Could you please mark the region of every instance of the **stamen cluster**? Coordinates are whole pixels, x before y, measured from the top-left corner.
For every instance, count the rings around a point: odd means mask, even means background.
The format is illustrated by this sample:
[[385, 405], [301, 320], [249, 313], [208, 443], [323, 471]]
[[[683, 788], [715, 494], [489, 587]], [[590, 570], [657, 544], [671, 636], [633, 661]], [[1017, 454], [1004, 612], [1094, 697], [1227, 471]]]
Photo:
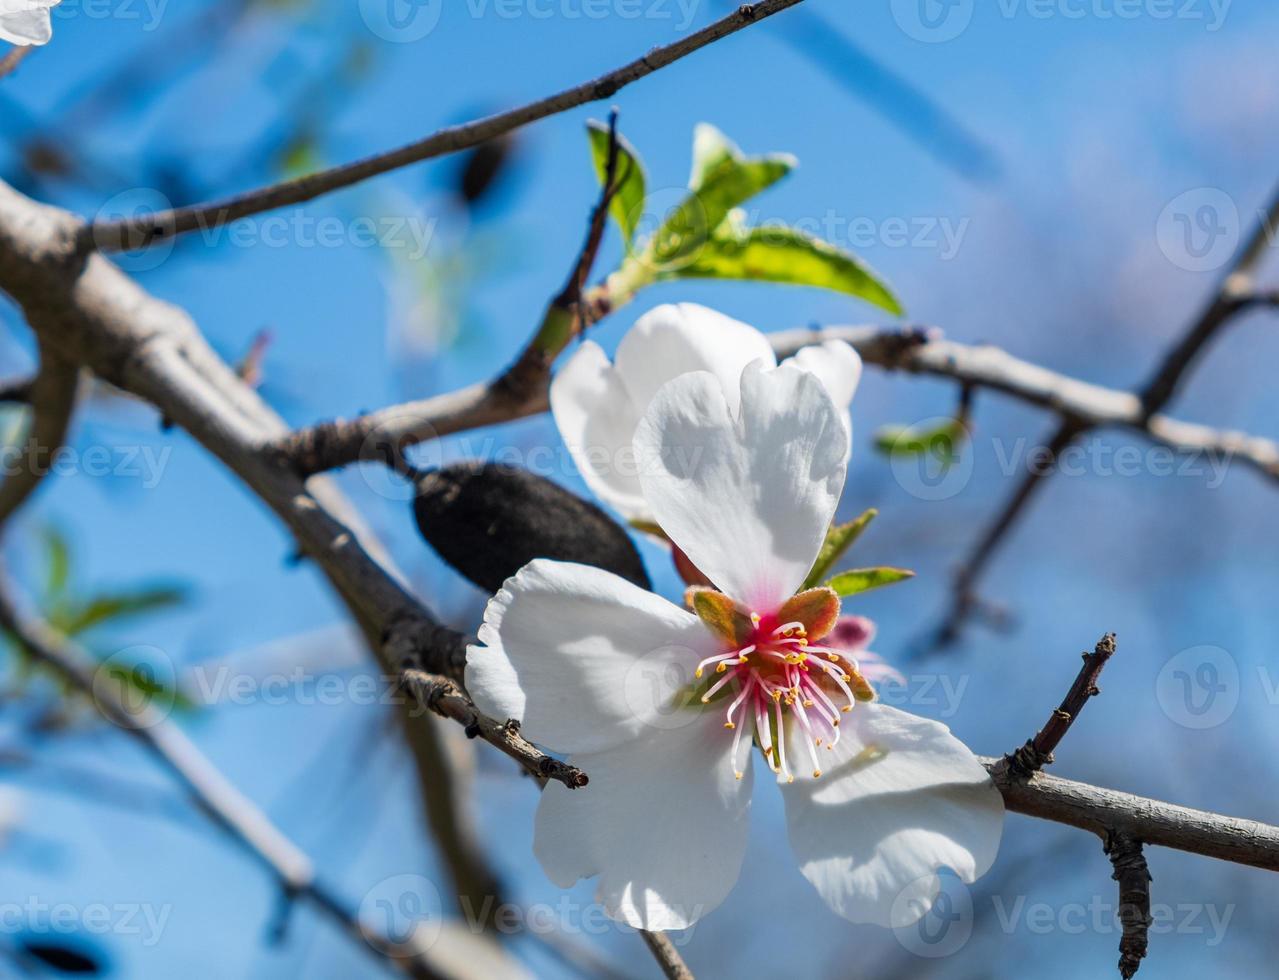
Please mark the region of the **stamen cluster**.
[[788, 721], [792, 727], [788, 737], [802, 739], [816, 779], [823, 775], [818, 749], [832, 750], [840, 739], [840, 716], [851, 711], [857, 702], [874, 700], [874, 691], [852, 661], [839, 651], [817, 643], [828, 634], [839, 614], [839, 597], [830, 589], [813, 589], [793, 597], [776, 614], [743, 613], [727, 596], [709, 589], [690, 589], [691, 604], [711, 630], [728, 641], [729, 650], [703, 659], [694, 672], [700, 681], [711, 668], [716, 675], [701, 695], [702, 703], [728, 699], [724, 727], [735, 732], [731, 758], [737, 779], [744, 776], [743, 733], [749, 731], [775, 774], [789, 782], [795, 780], [786, 751]]

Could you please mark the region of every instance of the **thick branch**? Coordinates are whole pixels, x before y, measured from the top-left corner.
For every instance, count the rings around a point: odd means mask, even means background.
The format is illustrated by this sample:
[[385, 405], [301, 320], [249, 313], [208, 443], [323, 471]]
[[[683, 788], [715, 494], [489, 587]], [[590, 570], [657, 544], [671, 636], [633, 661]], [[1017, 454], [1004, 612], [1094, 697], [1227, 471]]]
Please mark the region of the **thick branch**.
[[1146, 418], [1137, 395], [1072, 378], [1016, 357], [999, 348], [986, 345], [974, 346], [944, 339], [936, 331], [912, 330], [897, 332], [863, 325], [786, 331], [769, 335], [779, 357], [789, 356], [802, 347], [826, 339], [844, 339], [855, 347], [866, 362], [883, 368], [950, 379], [967, 386], [998, 392], [1050, 411], [1084, 429], [1117, 428], [1132, 430], [1183, 454], [1215, 454], [1246, 463], [1271, 479], [1279, 480], [1279, 442], [1156, 415]]
[[[1159, 414], [1144, 421], [1139, 399], [1133, 394], [1099, 386], [1054, 372], [991, 346], [973, 346], [941, 338], [936, 331], [886, 329], [872, 326], [834, 326], [825, 328], [788, 330], [769, 335], [779, 358], [790, 356], [802, 347], [829, 339], [843, 339], [855, 347], [866, 362], [883, 368], [950, 379], [968, 387], [992, 390], [1045, 409], [1087, 428], [1123, 428], [1135, 431], [1182, 454], [1211, 454], [1219, 458], [1238, 459], [1269, 478], [1279, 480], [1279, 443], [1267, 439], [1177, 420]], [[388, 444], [402, 448], [444, 436], [540, 414], [550, 408], [544, 386], [513, 395], [508, 386], [489, 381], [421, 400], [395, 405], [351, 419], [326, 422], [289, 434], [275, 448], [305, 474], [341, 467], [363, 458], [381, 458], [376, 447]]]
[[[383, 560], [374, 541], [365, 539], [340, 494], [325, 480], [305, 482], [266, 448], [288, 430], [285, 426], [212, 350], [184, 311], [152, 297], [100, 255], [81, 256], [74, 247], [79, 223], [65, 212], [35, 203], [0, 184], [0, 285], [19, 302], [42, 343], [55, 348], [68, 360], [84, 364], [106, 380], [154, 404], [164, 416], [185, 429], [245, 482], [287, 524], [305, 554], [316, 562], [371, 636], [411, 635], [413, 652], [424, 669], [460, 680], [465, 648], [457, 634], [439, 625]], [[479, 734], [510, 754], [524, 753], [522, 747], [512, 746], [501, 722], [484, 719]], [[540, 765], [541, 753], [532, 761], [535, 771]]]
[[525, 125], [592, 102], [611, 98], [618, 90], [748, 26], [798, 4], [803, 0], [759, 0], [676, 42], [666, 45], [598, 78], [521, 107], [461, 125], [446, 128], [418, 142], [348, 164], [217, 201], [109, 223], [94, 223], [81, 233], [81, 247], [95, 246], [108, 251], [127, 250], [194, 230], [217, 227], [247, 216], [304, 202], [370, 178], [415, 163], [474, 147]]
[[1279, 871], [1279, 827], [1175, 805], [1040, 773], [1026, 780], [1012, 772], [1004, 759], [986, 758], [982, 760], [1002, 794], [1007, 810], [1087, 830], [1105, 840], [1109, 834], [1123, 832], [1149, 845], [1161, 846], [1271, 871]]

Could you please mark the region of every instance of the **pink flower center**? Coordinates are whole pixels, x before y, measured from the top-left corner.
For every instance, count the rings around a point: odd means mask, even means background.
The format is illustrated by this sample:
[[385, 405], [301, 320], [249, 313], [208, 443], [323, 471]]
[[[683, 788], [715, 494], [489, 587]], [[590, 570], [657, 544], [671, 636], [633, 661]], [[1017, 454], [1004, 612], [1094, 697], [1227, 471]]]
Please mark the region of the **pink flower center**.
[[743, 778], [745, 764], [741, 749], [750, 745], [742, 733], [750, 731], [773, 772], [790, 782], [794, 780], [786, 750], [787, 722], [791, 722], [789, 738], [802, 740], [811, 761], [814, 779], [822, 775], [820, 750], [831, 751], [840, 739], [840, 716], [851, 711], [858, 700], [871, 701], [875, 694], [855, 663], [833, 648], [810, 643], [805, 625], [798, 621], [782, 622], [778, 615], [750, 614], [751, 629], [744, 644], [701, 661], [694, 674], [700, 680], [709, 670], [717, 674], [701, 696], [702, 703], [727, 700], [724, 728], [735, 731], [731, 759], [737, 779]]

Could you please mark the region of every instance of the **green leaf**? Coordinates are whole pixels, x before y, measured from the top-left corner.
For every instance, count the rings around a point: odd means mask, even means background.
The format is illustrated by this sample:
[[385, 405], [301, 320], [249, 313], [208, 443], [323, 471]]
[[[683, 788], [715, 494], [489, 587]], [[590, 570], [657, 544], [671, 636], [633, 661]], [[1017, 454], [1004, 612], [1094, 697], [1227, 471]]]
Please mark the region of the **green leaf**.
[[50, 600], [57, 598], [65, 591], [70, 573], [70, 552], [67, 540], [58, 529], [51, 527], [44, 532], [47, 554], [46, 598]]
[[877, 515], [878, 511], [872, 508], [866, 511], [853, 521], [840, 525], [832, 526], [828, 531], [825, 540], [813, 567], [801, 587], [801, 591], [813, 588], [819, 584], [837, 562]]
[[830, 579], [826, 584], [842, 597], [846, 597], [912, 578], [915, 573], [908, 570], [890, 567], [875, 567], [877, 568], [856, 569], [842, 572]]
[[945, 470], [958, 459], [958, 449], [967, 440], [968, 430], [962, 419], [952, 418], [930, 426], [886, 426], [877, 431], [875, 438], [875, 447], [881, 452], [894, 457], [931, 455]]
[[50, 623], [67, 636], [74, 636], [104, 622], [172, 607], [180, 604], [186, 600], [188, 594], [184, 588], [173, 586], [161, 586], [124, 593], [99, 595], [84, 603], [62, 603], [49, 615]]
[[723, 233], [712, 238], [690, 262], [673, 270], [673, 277], [748, 280], [824, 288], [854, 296], [895, 315], [902, 315], [905, 311], [895, 294], [864, 261], [836, 246], [794, 228], [777, 226], [748, 229], [730, 229], [726, 226]]
[[[645, 170], [637, 152], [619, 133], [617, 137], [618, 151], [616, 178], [620, 181], [619, 188], [610, 205], [610, 214], [619, 226], [629, 251], [643, 214], [647, 194]], [[594, 167], [601, 186], [606, 178], [610, 141], [609, 126], [594, 119], [587, 123]]]
[[694, 130], [693, 158], [692, 171], [689, 182], [689, 190], [698, 191], [703, 187], [709, 174], [728, 161], [739, 161], [743, 159], [743, 155], [739, 148], [716, 127], [708, 123], [699, 123]]
[[790, 172], [794, 162], [778, 158], [749, 161], [722, 166], [709, 176], [701, 189], [688, 197], [671, 213], [655, 235], [650, 247], [651, 261], [661, 270], [669, 268], [681, 275], [683, 267], [706, 251], [716, 232], [735, 207], [769, 187]]

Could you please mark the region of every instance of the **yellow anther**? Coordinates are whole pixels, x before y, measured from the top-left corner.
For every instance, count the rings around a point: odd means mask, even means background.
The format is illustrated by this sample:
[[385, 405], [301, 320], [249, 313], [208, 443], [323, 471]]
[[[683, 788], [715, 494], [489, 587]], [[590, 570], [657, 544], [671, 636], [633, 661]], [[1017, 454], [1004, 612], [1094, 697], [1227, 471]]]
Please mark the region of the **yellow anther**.
[[846, 705], [841, 707], [841, 712], [847, 713], [852, 710], [852, 705]]
[[846, 683], [852, 681], [852, 676], [846, 673], [841, 676], [842, 680]]
[[725, 728], [731, 730], [736, 728], [735, 723], [731, 721], [727, 721], [724, 725]]
[[727, 663], [722, 662], [716, 666], [716, 673], [724, 673], [727, 669]]
[[827, 655], [827, 659], [832, 663], [836, 663], [840, 662], [840, 655], [835, 653], [831, 653]]
[[695, 671], [695, 677], [700, 679], [703, 675], [703, 669], [698, 667]]
[[821, 778], [822, 774], [821, 770], [813, 770], [813, 778]]
[[750, 615], [750, 619], [753, 625], [758, 626], [761, 620], [761, 618], [759, 614], [753, 611]]
[[787, 780], [788, 784], [794, 782], [796, 778], [792, 775], [788, 775]]
[[739, 771], [735, 771], [734, 775], [737, 780], [743, 779], [744, 773]]

